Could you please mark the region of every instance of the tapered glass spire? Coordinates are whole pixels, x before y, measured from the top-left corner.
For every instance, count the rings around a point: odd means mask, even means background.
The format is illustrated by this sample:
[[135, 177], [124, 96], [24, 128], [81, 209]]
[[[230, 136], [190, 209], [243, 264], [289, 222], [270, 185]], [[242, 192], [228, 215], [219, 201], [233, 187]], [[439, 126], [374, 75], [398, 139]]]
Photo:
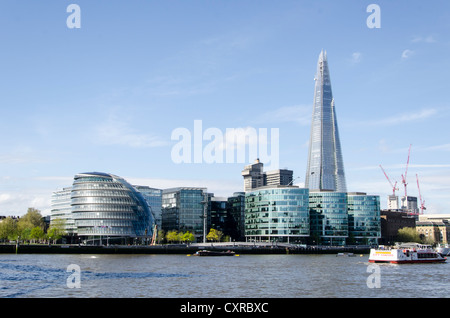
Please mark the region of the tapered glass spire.
[[319, 57], [316, 76], [311, 129], [309, 148], [309, 153], [305, 183], [305, 187], [314, 190], [330, 190], [338, 192], [347, 192], [346, 185], [341, 148], [336, 117], [334, 98], [333, 99], [328, 65], [326, 51], [322, 51]]

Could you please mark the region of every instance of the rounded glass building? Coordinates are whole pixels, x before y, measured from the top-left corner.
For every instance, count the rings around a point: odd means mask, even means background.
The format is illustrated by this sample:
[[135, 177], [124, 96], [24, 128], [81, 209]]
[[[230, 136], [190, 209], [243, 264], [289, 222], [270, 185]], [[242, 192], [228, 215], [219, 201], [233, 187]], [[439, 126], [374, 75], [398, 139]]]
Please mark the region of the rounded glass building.
[[89, 244], [100, 242], [108, 240], [108, 243], [130, 243], [129, 239], [140, 238], [144, 239], [152, 236], [154, 222], [154, 218], [150, 209], [143, 195], [122, 178], [111, 174], [96, 172], [90, 173], [83, 173], [75, 175], [71, 195], [72, 216], [74, 220], [77, 231], [77, 235], [84, 241]]
[[308, 197], [309, 189], [285, 186], [269, 186], [245, 193], [245, 235], [247, 240], [257, 241], [300, 243], [310, 235]]

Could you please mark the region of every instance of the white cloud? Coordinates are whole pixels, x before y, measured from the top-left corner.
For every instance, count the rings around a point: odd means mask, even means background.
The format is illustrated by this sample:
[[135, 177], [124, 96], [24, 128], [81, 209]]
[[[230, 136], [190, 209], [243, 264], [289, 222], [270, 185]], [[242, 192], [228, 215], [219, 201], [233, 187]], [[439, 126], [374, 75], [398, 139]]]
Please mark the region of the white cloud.
[[362, 54], [359, 52], [356, 52], [352, 53], [352, 61], [353, 63], [357, 63], [361, 62]]
[[129, 122], [125, 119], [119, 119], [114, 116], [110, 116], [110, 118], [105, 122], [96, 127], [97, 138], [97, 142], [107, 145], [118, 145], [136, 148], [145, 148], [165, 146], [169, 143], [160, 137], [155, 135], [138, 133], [135, 129], [131, 128]]
[[373, 121], [365, 124], [381, 125], [395, 125], [403, 123], [417, 121], [429, 118], [437, 114], [437, 110], [433, 108], [423, 109], [418, 111], [405, 113], [400, 114], [388, 117], [384, 119], [378, 120]]
[[402, 53], [401, 57], [403, 58], [401, 59], [406, 59], [412, 56], [414, 52], [413, 51], [409, 49], [405, 49]]
[[418, 43], [422, 42], [427, 43], [432, 43], [436, 42], [435, 38], [431, 35], [425, 37], [419, 36], [414, 37], [411, 41], [413, 43]]
[[311, 121], [312, 107], [311, 105], [295, 105], [293, 106], [286, 106], [270, 111], [264, 113], [256, 117], [257, 118], [253, 121], [258, 124], [275, 123], [281, 123], [292, 122], [297, 123], [303, 126], [310, 125]]

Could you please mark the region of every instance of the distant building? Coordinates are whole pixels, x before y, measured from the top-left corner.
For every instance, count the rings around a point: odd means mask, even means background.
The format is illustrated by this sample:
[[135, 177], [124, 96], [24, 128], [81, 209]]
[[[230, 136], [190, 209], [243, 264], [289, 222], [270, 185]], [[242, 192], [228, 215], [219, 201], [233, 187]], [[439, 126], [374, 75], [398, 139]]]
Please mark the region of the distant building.
[[264, 185], [268, 186], [287, 185], [292, 185], [293, 179], [293, 171], [291, 170], [283, 169], [280, 169], [276, 170], [265, 172], [265, 180]]
[[264, 186], [264, 182], [263, 163], [260, 162], [259, 159], [256, 159], [254, 164], [247, 165], [242, 172], [242, 175], [244, 179], [244, 191], [251, 191], [251, 190], [259, 187]]
[[64, 228], [68, 235], [73, 235], [77, 233], [76, 228], [75, 222], [73, 218], [71, 200], [72, 187], [67, 187], [62, 190], [53, 192], [51, 200], [51, 208], [50, 223], [55, 222], [55, 220], [59, 219]]
[[364, 245], [376, 245], [381, 237], [380, 208], [380, 198], [376, 195], [368, 195], [365, 193], [355, 192], [353, 193], [347, 193], [348, 216], [349, 220], [349, 237], [348, 242], [349, 244]]
[[152, 187], [136, 185], [134, 187], [143, 195], [147, 202], [150, 208], [155, 220], [156, 226], [157, 224], [158, 229], [161, 228], [162, 224], [162, 189], [150, 188]]
[[77, 235], [81, 241], [87, 244], [124, 243], [132, 243], [134, 239], [139, 239], [142, 243], [152, 236], [154, 217], [143, 195], [124, 179], [115, 175], [99, 172], [90, 172], [75, 175], [72, 187], [65, 188], [61, 191], [54, 192], [52, 198], [51, 223], [63, 218], [68, 235]]
[[293, 171], [286, 169], [279, 169], [271, 171], [265, 172], [263, 170], [263, 164], [257, 158], [254, 164], [249, 165], [245, 166], [244, 170], [242, 171], [242, 175], [244, 179], [244, 191], [251, 191], [260, 187], [267, 186], [288, 185], [292, 185], [293, 179]]
[[227, 208], [229, 215], [228, 222], [229, 226], [230, 237], [236, 241], [245, 241], [245, 192], [235, 192], [232, 196], [227, 198]]
[[[203, 237], [203, 226], [205, 203], [208, 211], [209, 207], [210, 196], [206, 193], [206, 188], [186, 187], [176, 187], [178, 188], [164, 189], [162, 193], [162, 229], [167, 232], [167, 231], [174, 230], [184, 232], [188, 231], [194, 234], [196, 238]], [[207, 224], [210, 222], [207, 218]], [[207, 230], [210, 228], [207, 225]]]
[[416, 222], [416, 229], [419, 234], [429, 243], [449, 244], [450, 240], [450, 214], [426, 214], [419, 216], [419, 221]]
[[312, 243], [322, 245], [345, 245], [349, 232], [348, 222], [349, 223], [347, 204], [347, 195], [345, 192], [323, 191], [315, 191], [309, 190], [309, 203], [311, 235]]
[[308, 189], [300, 188], [293, 186], [266, 186], [245, 193], [245, 234], [247, 241], [264, 241], [275, 242], [304, 243], [310, 234], [309, 220]]
[[398, 239], [398, 230], [406, 227], [415, 228], [416, 221], [414, 216], [409, 215], [407, 212], [396, 211], [386, 210], [380, 210], [381, 232], [381, 239], [379, 240], [379, 244], [390, 245], [394, 244]]

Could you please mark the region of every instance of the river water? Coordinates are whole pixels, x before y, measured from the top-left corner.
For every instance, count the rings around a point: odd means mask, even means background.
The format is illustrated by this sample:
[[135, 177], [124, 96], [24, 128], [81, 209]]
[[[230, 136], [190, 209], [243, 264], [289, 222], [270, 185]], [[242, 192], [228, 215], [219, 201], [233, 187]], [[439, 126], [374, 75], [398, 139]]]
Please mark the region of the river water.
[[[347, 298], [362, 297], [367, 298], [380, 297], [413, 298], [417, 297], [446, 298], [450, 296], [450, 264], [409, 264], [399, 265], [389, 264], [375, 265], [368, 263], [368, 255], [352, 257], [336, 257], [336, 255], [244, 255], [229, 257], [198, 257], [182, 255], [127, 255], [17, 254], [0, 254], [0, 297], [5, 298], [55, 297], [62, 298], [70, 297], [131, 298], [142, 297], [181, 298], [210, 298], [214, 297], [229, 298], [291, 298], [326, 297]], [[71, 263], [76, 269], [72, 270]]]

